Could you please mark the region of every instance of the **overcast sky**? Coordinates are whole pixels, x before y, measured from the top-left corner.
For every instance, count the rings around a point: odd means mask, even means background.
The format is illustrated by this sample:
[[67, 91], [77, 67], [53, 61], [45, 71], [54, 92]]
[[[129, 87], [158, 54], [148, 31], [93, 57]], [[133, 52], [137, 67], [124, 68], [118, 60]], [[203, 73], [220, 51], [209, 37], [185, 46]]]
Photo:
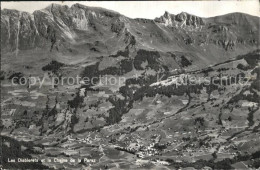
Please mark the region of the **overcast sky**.
[[65, 1], [61, 2], [57, 1], [53, 2], [51, 1], [45, 2], [47, 1], [37, 2], [33, 1], [29, 2], [28, 1], [20, 2], [1, 2], [1, 8], [14, 9], [31, 13], [36, 10], [42, 9], [51, 4], [52, 3], [61, 4], [71, 6], [72, 4], [79, 3], [88, 6], [92, 6], [101, 7], [113, 10], [131, 18], [146, 18], [153, 19], [162, 15], [166, 11], [173, 14], [177, 14], [181, 12], [186, 12], [202, 17], [210, 17], [235, 12], [240, 12], [249, 14], [257, 16], [260, 16], [259, 7], [259, 0], [247, 0], [233, 1], [227, 0], [229, 1], [102, 1], [87, 1], [73, 2]]

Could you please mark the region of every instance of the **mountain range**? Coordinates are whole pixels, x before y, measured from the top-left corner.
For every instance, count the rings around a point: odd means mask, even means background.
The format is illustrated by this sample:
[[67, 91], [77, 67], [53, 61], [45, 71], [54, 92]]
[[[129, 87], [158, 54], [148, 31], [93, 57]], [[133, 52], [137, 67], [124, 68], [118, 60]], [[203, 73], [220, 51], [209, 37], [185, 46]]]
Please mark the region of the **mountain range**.
[[34, 50], [38, 48], [58, 52], [67, 55], [85, 55], [88, 57], [96, 57], [110, 55], [115, 55], [121, 51], [132, 50], [129, 54], [133, 56], [135, 52], [141, 49], [160, 52], [165, 58], [169, 57], [169, 52], [178, 55], [184, 55], [193, 60], [199, 66], [206, 65], [229, 59], [240, 54], [245, 54], [257, 48], [259, 43], [259, 19], [258, 17], [240, 13], [233, 13], [215, 17], [207, 18], [203, 18], [183, 12], [179, 14], [175, 15], [165, 12], [162, 16], [152, 20], [139, 18], [135, 19], [131, 19], [116, 12], [105, 9], [85, 6], [79, 4], [75, 4], [70, 7], [54, 4], [52, 4], [41, 10], [36, 10], [32, 14], [15, 10], [11, 10], [5, 9], [1, 11], [1, 41], [2, 53], [13, 52], [19, 53], [25, 50]]

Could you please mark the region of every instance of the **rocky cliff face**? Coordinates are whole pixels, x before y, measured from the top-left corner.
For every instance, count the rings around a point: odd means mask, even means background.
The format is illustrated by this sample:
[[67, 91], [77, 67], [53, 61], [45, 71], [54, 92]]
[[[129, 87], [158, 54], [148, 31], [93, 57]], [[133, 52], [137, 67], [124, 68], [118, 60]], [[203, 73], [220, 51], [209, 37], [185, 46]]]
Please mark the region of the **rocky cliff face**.
[[[76, 4], [71, 7], [52, 4], [44, 9], [35, 11], [31, 14], [14, 10], [10, 10], [6, 9], [2, 10], [1, 23], [2, 26], [1, 31], [2, 38], [1, 41], [2, 48], [6, 51], [16, 51], [21, 50], [32, 49], [36, 47], [44, 47], [51, 44], [51, 48], [60, 41], [67, 41], [74, 42], [77, 37], [76, 31], [87, 31], [92, 28], [96, 29], [95, 24], [99, 23], [100, 20], [104, 20], [104, 24], [108, 22], [115, 17], [119, 16], [119, 14], [110, 11], [97, 8], [91, 8], [78, 4]], [[112, 30], [117, 31], [117, 28], [111, 27]]]
[[21, 12], [13, 10], [4, 10], [0, 12], [2, 12], [1, 19], [1, 44], [2, 48], [12, 51], [20, 49], [22, 50], [34, 48], [39, 34], [36, 25], [35, 26], [34, 16], [30, 14], [25, 12]]
[[163, 23], [166, 26], [172, 26], [179, 27], [184, 28], [182, 27], [190, 26], [195, 28], [199, 28], [201, 26], [205, 25], [203, 18], [196, 16], [183, 12], [179, 14], [175, 15], [171, 14], [167, 12], [165, 12], [165, 14], [159, 18], [157, 18], [156, 17], [155, 22]]

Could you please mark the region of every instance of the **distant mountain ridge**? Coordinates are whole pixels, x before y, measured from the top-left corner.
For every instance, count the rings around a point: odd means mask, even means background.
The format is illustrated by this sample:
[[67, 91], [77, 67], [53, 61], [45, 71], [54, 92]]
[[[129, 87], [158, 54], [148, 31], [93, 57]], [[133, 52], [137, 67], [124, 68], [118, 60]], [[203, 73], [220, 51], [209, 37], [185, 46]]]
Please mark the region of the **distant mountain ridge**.
[[96, 57], [116, 54], [128, 46], [131, 39], [135, 41], [133, 49], [143, 49], [151, 51], [157, 51], [165, 53], [182, 53], [187, 56], [192, 51], [194, 60], [199, 60], [204, 64], [210, 64], [218, 62], [259, 48], [259, 18], [245, 14], [239, 13], [235, 13], [209, 18], [203, 18], [183, 12], [176, 15], [165, 12], [164, 15], [153, 20], [147, 19], [132, 19], [113, 11], [101, 8], [89, 7], [79, 4], [75, 4], [70, 7], [63, 5], [52, 4], [41, 10], [36, 10], [32, 14], [8, 9], [1, 10], [1, 45], [2, 53], [15, 52], [16, 55], [24, 50], [32, 50], [36, 48], [59, 51], [65, 54], [85, 54]]

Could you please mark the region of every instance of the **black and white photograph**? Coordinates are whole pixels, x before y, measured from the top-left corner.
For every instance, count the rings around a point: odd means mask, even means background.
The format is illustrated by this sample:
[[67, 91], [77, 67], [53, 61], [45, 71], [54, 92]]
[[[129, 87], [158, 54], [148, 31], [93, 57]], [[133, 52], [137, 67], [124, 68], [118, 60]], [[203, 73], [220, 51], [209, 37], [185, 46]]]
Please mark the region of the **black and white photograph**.
[[104, 169], [119, 170], [123, 169], [130, 170], [162, 170], [201, 170], [260, 169], [260, 29], [260, 6], [258, 0], [239, 0], [209, 1], [200, 0], [196, 1], [1, 1], [1, 36], [0, 79], [1, 83], [0, 94], [1, 99], [0, 116], [0, 169], [31, 169], [100, 170]]

